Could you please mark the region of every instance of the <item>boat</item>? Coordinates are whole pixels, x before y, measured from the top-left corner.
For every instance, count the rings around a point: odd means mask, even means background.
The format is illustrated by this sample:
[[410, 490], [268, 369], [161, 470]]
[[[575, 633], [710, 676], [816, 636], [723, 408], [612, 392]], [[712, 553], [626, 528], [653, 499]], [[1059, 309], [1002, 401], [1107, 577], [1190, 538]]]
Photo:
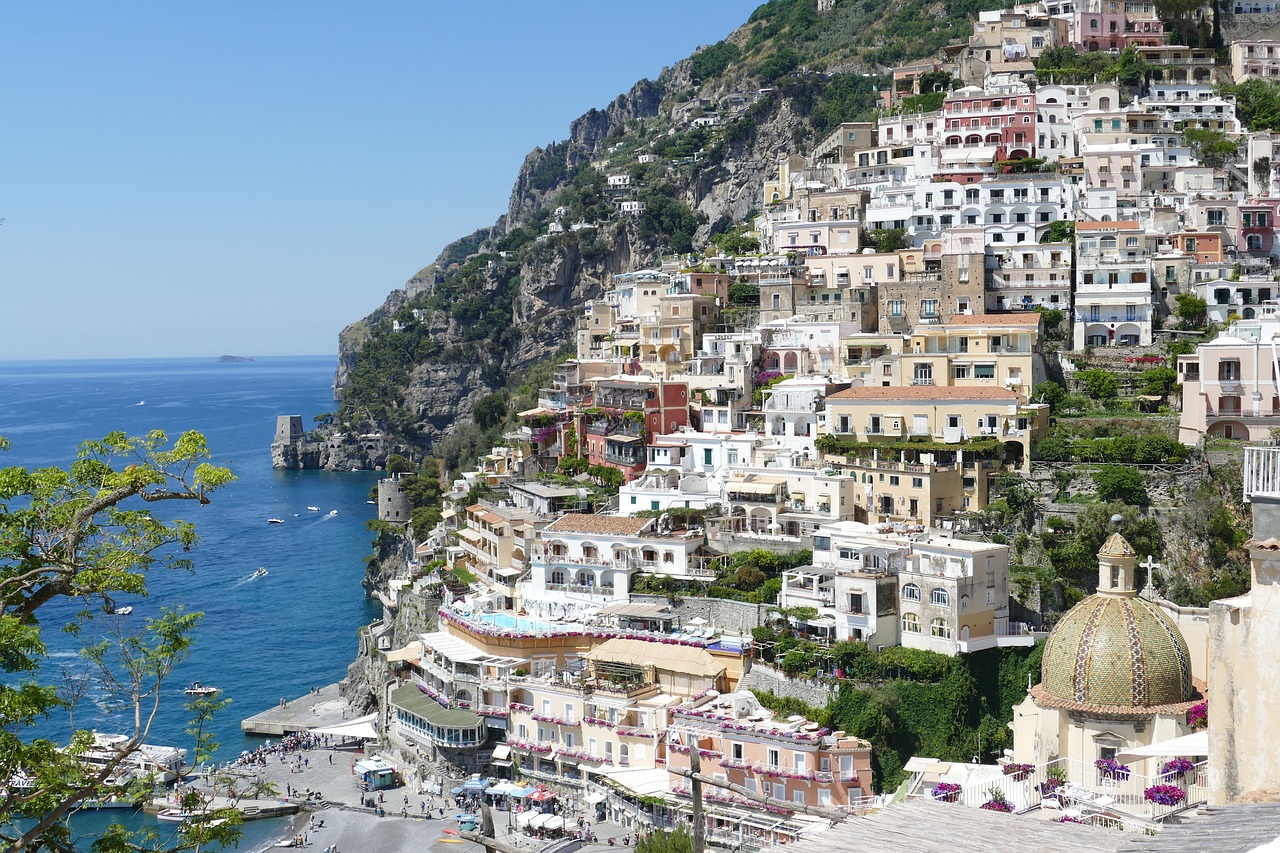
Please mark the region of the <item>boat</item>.
[[185, 695], [204, 696], [215, 694], [218, 692], [218, 688], [211, 686], [203, 685], [198, 681], [193, 681], [184, 691]]
[[264, 567], [260, 567], [253, 573], [253, 577], [263, 577], [268, 575], [268, 571]]
[[272, 517], [267, 519], [267, 523], [272, 524], [284, 524], [284, 519]]
[[[151, 777], [155, 782], [168, 783], [180, 779], [186, 769], [186, 749], [147, 744], [143, 743], [119, 761], [106, 781], [109, 786], [124, 788], [136, 779]], [[132, 740], [128, 736], [93, 731], [94, 743], [79, 756], [81, 762], [90, 773], [105, 769], [111, 762], [116, 761]], [[104, 808], [113, 807], [132, 807], [135, 803], [126, 797], [117, 795], [104, 800], [96, 800], [92, 807]]]
[[338, 514], [338, 510], [334, 509], [336, 510], [331, 510], [327, 515], [331, 517], [331, 516], [335, 516]]
[[307, 509], [309, 511], [316, 512], [320, 511], [321, 508], [317, 506], [308, 506]]
[[133, 607], [128, 605], [122, 607], [114, 608], [111, 612], [112, 615], [124, 616], [129, 615], [133, 612]]
[[155, 815], [156, 819], [160, 821], [178, 823], [183, 822], [209, 814], [209, 812], [204, 810], [196, 811], [187, 811], [171, 808], [162, 810]]

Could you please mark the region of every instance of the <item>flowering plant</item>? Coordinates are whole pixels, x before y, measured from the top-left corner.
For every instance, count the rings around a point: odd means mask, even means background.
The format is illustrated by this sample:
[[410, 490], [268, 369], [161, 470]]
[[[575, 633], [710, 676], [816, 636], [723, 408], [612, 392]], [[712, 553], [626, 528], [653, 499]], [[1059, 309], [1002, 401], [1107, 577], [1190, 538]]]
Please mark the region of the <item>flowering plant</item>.
[[532, 712], [534, 710], [533, 706], [515, 702], [509, 703], [509, 708], [514, 711]]
[[940, 782], [933, 789], [932, 795], [935, 799], [945, 802], [956, 802], [962, 790], [962, 786], [954, 783]]
[[1186, 800], [1186, 791], [1176, 785], [1160, 784], [1146, 788], [1144, 792], [1144, 799], [1149, 802], [1167, 806], [1177, 806]]
[[1118, 762], [1113, 758], [1101, 758], [1095, 761], [1095, 767], [1102, 772], [1104, 777], [1120, 780], [1126, 780], [1129, 778], [1130, 770], [1129, 766]]
[[1009, 763], [1004, 766], [1003, 770], [1004, 774], [1012, 776], [1016, 780], [1020, 781], [1025, 779], [1034, 769], [1034, 765], [1030, 764]]
[[1086, 822], [1080, 818], [1066, 815], [1064, 815], [1056, 819], [1056, 822], [1061, 823], [1082, 824]]
[[992, 788], [989, 792], [989, 800], [979, 807], [986, 810], [1010, 813], [1013, 811], [1013, 806], [1006, 798], [1002, 790], [998, 788]]
[[1042, 797], [1056, 797], [1058, 788], [1063, 784], [1062, 780], [1050, 776], [1038, 785], [1039, 791]]
[[1161, 767], [1161, 776], [1169, 778], [1184, 778], [1195, 770], [1195, 764], [1190, 760], [1186, 758], [1176, 758], [1164, 763]]
[[1198, 729], [1203, 728], [1207, 726], [1207, 700], [1191, 706], [1188, 710], [1186, 718], [1189, 726]]

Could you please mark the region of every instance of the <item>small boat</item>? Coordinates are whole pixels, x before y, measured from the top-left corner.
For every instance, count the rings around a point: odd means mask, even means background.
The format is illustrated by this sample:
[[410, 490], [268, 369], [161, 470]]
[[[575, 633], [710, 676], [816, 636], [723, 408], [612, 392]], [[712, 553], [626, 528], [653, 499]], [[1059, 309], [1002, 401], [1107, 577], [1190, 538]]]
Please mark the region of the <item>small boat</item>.
[[156, 819], [160, 821], [178, 823], [183, 822], [206, 815], [208, 811], [184, 811], [180, 809], [163, 809], [155, 815]]
[[254, 577], [263, 577], [268, 575], [268, 571], [263, 567], [259, 567], [252, 575]]
[[198, 681], [193, 681], [184, 691], [185, 695], [204, 696], [215, 694], [218, 692], [218, 688], [211, 686], [203, 685]]
[[335, 516], [339, 513], [338, 512], [335, 508], [335, 510], [331, 510], [327, 515], [331, 517], [331, 516]]
[[309, 511], [316, 512], [320, 511], [321, 508], [317, 506], [308, 506], [307, 509]]
[[116, 608], [111, 611], [112, 615], [124, 616], [129, 615], [133, 612], [133, 607], [128, 605]]
[[272, 524], [283, 524], [284, 520], [280, 518], [273, 518], [267, 518], [267, 523]]

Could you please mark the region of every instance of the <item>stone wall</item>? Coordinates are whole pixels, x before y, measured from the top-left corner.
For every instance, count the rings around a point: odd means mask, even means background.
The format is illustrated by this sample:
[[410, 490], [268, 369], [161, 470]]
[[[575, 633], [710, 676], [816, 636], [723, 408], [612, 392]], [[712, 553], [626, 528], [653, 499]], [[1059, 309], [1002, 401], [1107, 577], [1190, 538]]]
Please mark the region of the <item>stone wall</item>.
[[756, 662], [740, 683], [741, 689], [750, 689], [768, 692], [777, 696], [797, 699], [815, 708], [825, 708], [836, 695], [837, 689], [836, 684], [808, 679], [791, 677], [765, 664]]
[[775, 609], [770, 605], [701, 597], [682, 598], [674, 604], [665, 595], [631, 595], [632, 603], [653, 604], [672, 607], [679, 625], [688, 625], [690, 620], [700, 617], [725, 633], [749, 636], [752, 629], [766, 623], [770, 611]]

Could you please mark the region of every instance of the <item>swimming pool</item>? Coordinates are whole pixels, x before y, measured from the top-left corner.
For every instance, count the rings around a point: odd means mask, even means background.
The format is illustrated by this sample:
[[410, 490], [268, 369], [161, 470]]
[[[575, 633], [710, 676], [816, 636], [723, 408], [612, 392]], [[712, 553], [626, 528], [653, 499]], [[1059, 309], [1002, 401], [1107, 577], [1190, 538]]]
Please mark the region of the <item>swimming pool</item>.
[[532, 619], [514, 616], [507, 613], [484, 613], [473, 616], [475, 620], [489, 624], [502, 629], [514, 631], [548, 631], [561, 627], [550, 623]]

